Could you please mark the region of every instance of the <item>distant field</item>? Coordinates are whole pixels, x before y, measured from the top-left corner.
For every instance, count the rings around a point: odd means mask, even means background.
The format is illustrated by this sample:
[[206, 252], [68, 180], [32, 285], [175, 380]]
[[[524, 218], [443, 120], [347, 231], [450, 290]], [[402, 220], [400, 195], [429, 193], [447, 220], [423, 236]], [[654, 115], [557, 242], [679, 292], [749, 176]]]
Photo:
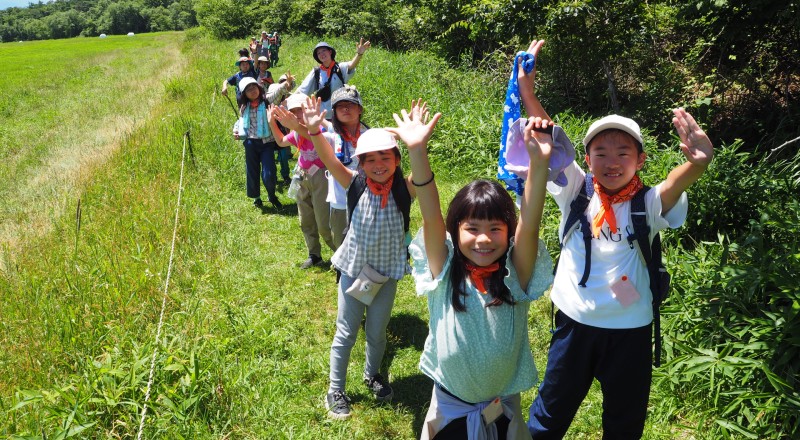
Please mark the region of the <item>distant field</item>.
[[31, 234], [40, 236], [49, 231], [68, 203], [73, 202], [80, 193], [74, 189], [86, 178], [92, 175], [94, 167], [104, 163], [114, 152], [123, 138], [145, 119], [163, 94], [165, 81], [186, 67], [179, 50], [180, 33], [162, 33], [131, 37], [119, 36], [0, 44], [0, 173], [0, 269], [6, 265], [9, 257], [17, 252], [22, 241]]

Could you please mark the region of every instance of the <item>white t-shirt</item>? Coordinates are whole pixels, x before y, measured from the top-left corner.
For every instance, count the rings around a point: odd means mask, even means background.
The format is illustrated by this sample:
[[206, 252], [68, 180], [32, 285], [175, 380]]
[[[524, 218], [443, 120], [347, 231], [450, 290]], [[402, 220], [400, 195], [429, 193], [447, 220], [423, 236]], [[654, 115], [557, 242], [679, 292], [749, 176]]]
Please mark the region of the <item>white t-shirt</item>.
[[[571, 233], [563, 246], [550, 298], [560, 310], [575, 321], [594, 327], [615, 329], [643, 327], [653, 320], [652, 295], [649, 285], [649, 274], [638, 249], [630, 246], [626, 237], [634, 232], [630, 219], [630, 201], [612, 205], [617, 222], [617, 230], [612, 232], [608, 224], [604, 223], [599, 238], [593, 238], [591, 253], [591, 272], [584, 288], [578, 285], [584, 271], [585, 259], [585, 247], [580, 227]], [[662, 215], [660, 184], [647, 193], [645, 199], [647, 222], [651, 229], [650, 240], [662, 229], [680, 227], [686, 219], [688, 208], [688, 198], [684, 192], [676, 204], [666, 215]], [[584, 184], [585, 173], [574, 161], [565, 171], [569, 183], [563, 188], [548, 182], [548, 189], [563, 213], [559, 229], [559, 238], [562, 237], [570, 204], [575, 198]], [[610, 286], [618, 281], [627, 276], [640, 297], [629, 303], [624, 300], [618, 300]], [[601, 207], [599, 195], [593, 194], [586, 213], [590, 223]]]
[[[328, 191], [326, 199], [332, 209], [347, 210], [347, 203], [346, 190], [326, 169], [326, 176], [328, 180]], [[343, 141], [341, 136], [333, 132], [325, 132], [323, 135], [333, 149], [335, 154], [341, 154], [343, 146]], [[358, 158], [353, 155], [350, 163], [346, 167], [352, 170], [356, 170], [358, 166]]]

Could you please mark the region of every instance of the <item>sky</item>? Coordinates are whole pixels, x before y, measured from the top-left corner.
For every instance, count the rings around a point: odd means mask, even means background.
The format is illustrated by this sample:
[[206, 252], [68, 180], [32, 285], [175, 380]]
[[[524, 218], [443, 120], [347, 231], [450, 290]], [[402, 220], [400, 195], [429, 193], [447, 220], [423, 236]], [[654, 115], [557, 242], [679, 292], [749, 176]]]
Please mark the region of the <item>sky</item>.
[[[0, 10], [6, 9], [10, 7], [27, 7], [31, 3], [38, 3], [38, 0], [0, 0]], [[43, 0], [44, 3], [50, 0]]]

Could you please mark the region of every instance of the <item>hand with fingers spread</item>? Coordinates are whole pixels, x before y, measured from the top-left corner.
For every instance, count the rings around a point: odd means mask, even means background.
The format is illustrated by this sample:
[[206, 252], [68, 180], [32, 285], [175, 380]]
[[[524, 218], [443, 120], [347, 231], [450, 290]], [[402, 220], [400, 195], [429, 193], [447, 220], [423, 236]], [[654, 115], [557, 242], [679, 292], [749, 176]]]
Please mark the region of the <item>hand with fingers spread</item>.
[[395, 128], [387, 128], [387, 130], [402, 140], [407, 146], [410, 151], [421, 148], [425, 148], [442, 113], [436, 113], [431, 119], [430, 117], [427, 102], [423, 102], [421, 98], [412, 102], [410, 112], [405, 109], [401, 110], [401, 116], [395, 113], [393, 116], [398, 126]]
[[325, 109], [321, 111], [321, 99], [317, 97], [308, 97], [305, 104], [303, 105], [304, 115], [304, 120], [306, 124], [306, 127], [310, 133], [320, 132], [320, 126], [322, 123], [327, 112]]
[[296, 130], [301, 127], [300, 121], [296, 118], [294, 114], [288, 110], [282, 107], [275, 106], [274, 110], [272, 110], [272, 116], [278, 121], [285, 127], [291, 130]]
[[673, 110], [674, 115], [673, 122], [680, 139], [680, 146], [681, 150], [688, 162], [702, 166], [708, 166], [713, 157], [713, 145], [704, 130], [700, 127], [692, 116], [683, 108], [678, 108]]
[[360, 40], [358, 44], [357, 45], [357, 55], [363, 55], [371, 46], [371, 45], [370, 41], [368, 41], [364, 42], [364, 38], [360, 38]]

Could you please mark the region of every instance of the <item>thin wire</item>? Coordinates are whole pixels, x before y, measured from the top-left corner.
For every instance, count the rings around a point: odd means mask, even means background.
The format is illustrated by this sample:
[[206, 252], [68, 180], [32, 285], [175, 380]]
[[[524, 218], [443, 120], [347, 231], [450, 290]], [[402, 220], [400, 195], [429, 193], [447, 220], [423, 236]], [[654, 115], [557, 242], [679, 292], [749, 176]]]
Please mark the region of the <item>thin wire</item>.
[[171, 248], [165, 285], [157, 331], [149, 375], [141, 417], [137, 436], [137, 440], [141, 440], [152, 386], [159, 341], [162, 329], [167, 296], [173, 261], [177, 231], [183, 184], [184, 169], [187, 141], [189, 133], [188, 130], [184, 136], [183, 150], [182, 155], [178, 195], [173, 232]]

